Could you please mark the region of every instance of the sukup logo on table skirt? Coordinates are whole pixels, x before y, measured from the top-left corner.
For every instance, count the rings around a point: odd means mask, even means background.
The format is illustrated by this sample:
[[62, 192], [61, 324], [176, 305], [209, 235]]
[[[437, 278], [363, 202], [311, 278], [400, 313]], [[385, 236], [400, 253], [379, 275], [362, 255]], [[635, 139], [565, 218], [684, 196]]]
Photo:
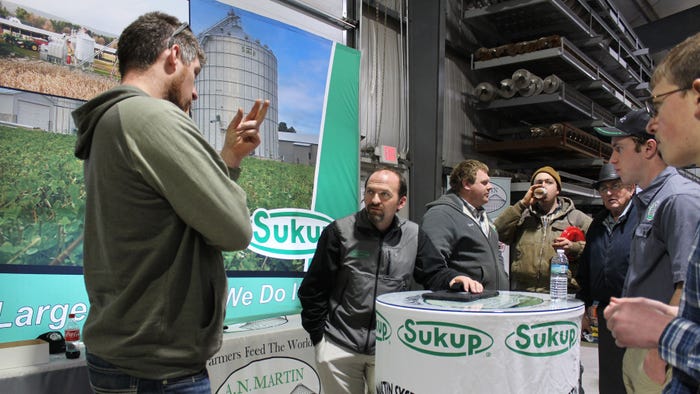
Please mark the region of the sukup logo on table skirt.
[[406, 346], [416, 351], [440, 357], [459, 357], [481, 353], [489, 349], [493, 344], [493, 338], [484, 331], [468, 326], [452, 323], [433, 321], [415, 321], [407, 318], [397, 332], [398, 339]]
[[547, 357], [562, 354], [566, 352], [578, 343], [578, 327], [576, 323], [565, 321], [555, 321], [531, 325], [525, 324], [519, 325], [514, 332], [508, 335], [505, 342], [507, 347], [512, 351], [526, 356], [539, 357]]
[[381, 313], [377, 312], [376, 323], [376, 327], [375, 331], [376, 341], [382, 342], [388, 340], [391, 336], [392, 332], [392, 328], [389, 322]]

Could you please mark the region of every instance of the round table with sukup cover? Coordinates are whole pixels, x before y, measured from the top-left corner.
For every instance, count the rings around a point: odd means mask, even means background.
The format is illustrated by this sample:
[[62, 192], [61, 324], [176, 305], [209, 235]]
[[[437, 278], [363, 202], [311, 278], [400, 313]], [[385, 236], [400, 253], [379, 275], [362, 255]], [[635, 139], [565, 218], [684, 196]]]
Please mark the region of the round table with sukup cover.
[[500, 393], [577, 393], [579, 386], [580, 352], [580, 324], [584, 309], [583, 302], [573, 299], [552, 302], [547, 294], [501, 291], [497, 296], [468, 302], [422, 299], [423, 290], [380, 295], [376, 302], [376, 381], [377, 393]]

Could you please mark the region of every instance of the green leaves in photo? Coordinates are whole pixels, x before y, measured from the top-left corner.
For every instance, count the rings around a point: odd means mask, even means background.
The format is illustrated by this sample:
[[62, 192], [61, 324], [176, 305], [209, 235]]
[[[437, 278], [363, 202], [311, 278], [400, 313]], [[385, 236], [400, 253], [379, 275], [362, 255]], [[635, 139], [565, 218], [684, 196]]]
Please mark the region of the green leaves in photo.
[[[49, 133], [38, 130], [0, 126], [0, 264], [83, 266], [82, 242], [85, 195], [82, 162], [72, 155], [76, 136]], [[251, 157], [244, 160], [239, 183], [247, 193], [250, 213], [261, 206], [268, 209], [281, 208], [310, 208], [312, 198], [314, 167], [259, 159]], [[303, 261], [271, 259], [246, 250], [224, 253], [226, 270], [261, 271], [303, 271]]]
[[72, 155], [76, 136], [47, 133], [40, 131], [0, 126], [0, 263], [34, 265], [82, 265], [82, 242], [84, 203], [84, 192], [82, 169], [82, 163]]

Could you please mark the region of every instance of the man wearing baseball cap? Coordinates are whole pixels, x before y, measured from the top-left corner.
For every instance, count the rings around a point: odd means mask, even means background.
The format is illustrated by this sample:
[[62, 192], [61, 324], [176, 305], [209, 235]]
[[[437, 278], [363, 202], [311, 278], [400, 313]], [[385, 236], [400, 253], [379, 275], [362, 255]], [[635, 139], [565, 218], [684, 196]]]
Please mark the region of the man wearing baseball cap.
[[[531, 186], [522, 199], [504, 210], [494, 222], [501, 242], [512, 246], [510, 273], [510, 286], [511, 290], [545, 293], [549, 292], [551, 258], [555, 255], [555, 249], [564, 249], [569, 257], [571, 272], [575, 275], [578, 259], [584, 248], [586, 241], [572, 241], [562, 236], [563, 231], [572, 226], [580, 228], [585, 234], [592, 220], [589, 216], [575, 208], [573, 201], [567, 197], [559, 196], [561, 189], [561, 176], [552, 166], [544, 166], [534, 171], [531, 180]], [[573, 291], [578, 290], [578, 286], [573, 280], [569, 287]]]
[[590, 328], [591, 317], [595, 312], [598, 323], [598, 386], [600, 394], [616, 394], [625, 392], [622, 374], [623, 357], [626, 349], [617, 346], [603, 316], [604, 309], [609, 303], [611, 297], [620, 297], [628, 268], [631, 239], [639, 219], [635, 205], [631, 203], [635, 190], [635, 185], [623, 183], [614, 168], [613, 164], [607, 163], [601, 167], [597, 181], [593, 183], [593, 188], [599, 192], [604, 208], [594, 216], [586, 236], [586, 245], [581, 258], [576, 279], [581, 289], [576, 296], [585, 302], [588, 310], [582, 321], [582, 329]]
[[654, 139], [654, 136], [646, 132], [646, 126], [649, 121], [649, 115], [642, 109], [631, 111], [617, 121], [615, 127], [594, 127], [597, 133], [603, 136], [610, 137], [615, 137], [634, 136], [645, 139]]
[[[680, 308], [674, 308], [658, 301], [642, 298], [613, 298], [610, 305], [604, 312], [618, 345], [658, 349], [659, 354], [672, 367], [672, 380], [664, 389], [664, 393], [696, 393], [700, 391], [700, 365], [697, 361], [699, 356], [700, 328], [700, 223], [696, 223], [695, 229], [690, 231], [695, 234], [693, 246], [685, 252], [689, 264]], [[700, 163], [700, 119], [698, 115], [700, 108], [700, 33], [690, 37], [672, 49], [656, 69], [651, 81], [652, 95], [645, 103], [652, 120], [647, 124], [647, 130], [655, 135], [659, 148], [668, 162], [673, 165], [684, 166]]]
[[[613, 149], [610, 161], [624, 184], [637, 184], [642, 190], [632, 199], [641, 217], [631, 240], [629, 267], [622, 293], [623, 297], [645, 297], [671, 305], [679, 305], [683, 285], [688, 263], [688, 255], [693, 244], [695, 228], [700, 220], [700, 186], [680, 175], [676, 169], [667, 165], [662, 158], [653, 135], [647, 133], [646, 128], [650, 118], [646, 111], [640, 109], [628, 113], [613, 128], [595, 128], [599, 134], [612, 137], [611, 141]], [[657, 349], [628, 348], [623, 359], [623, 378], [628, 392], [659, 392], [670, 379], [670, 370], [659, 356]]]

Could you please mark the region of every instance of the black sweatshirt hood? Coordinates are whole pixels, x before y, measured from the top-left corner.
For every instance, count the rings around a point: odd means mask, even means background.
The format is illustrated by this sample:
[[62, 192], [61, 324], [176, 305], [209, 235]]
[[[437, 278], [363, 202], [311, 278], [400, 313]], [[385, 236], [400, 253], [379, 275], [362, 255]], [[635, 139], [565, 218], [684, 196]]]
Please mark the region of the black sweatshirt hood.
[[148, 95], [143, 91], [133, 86], [121, 85], [105, 92], [87, 102], [71, 113], [78, 129], [77, 138], [74, 154], [80, 159], [85, 160], [89, 158], [93, 135], [97, 124], [105, 112], [118, 103], [128, 98], [138, 96], [143, 96]]

